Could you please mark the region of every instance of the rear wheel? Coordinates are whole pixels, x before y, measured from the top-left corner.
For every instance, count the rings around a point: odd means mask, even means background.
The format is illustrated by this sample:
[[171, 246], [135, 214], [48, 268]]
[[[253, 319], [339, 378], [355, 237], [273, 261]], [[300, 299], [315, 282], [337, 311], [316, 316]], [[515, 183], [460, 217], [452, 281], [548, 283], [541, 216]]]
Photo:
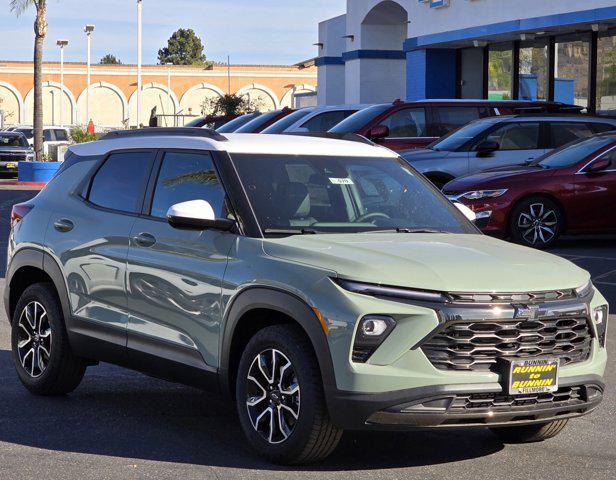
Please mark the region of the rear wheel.
[[510, 231], [512, 239], [517, 243], [527, 246], [542, 249], [551, 247], [557, 240], [563, 231], [564, 223], [564, 218], [558, 206], [552, 200], [542, 197], [532, 197], [524, 200], [514, 208], [510, 220]]
[[236, 396], [238, 412], [243, 430], [250, 444], [262, 456], [276, 463], [304, 463], [322, 460], [334, 450], [343, 432], [331, 423], [326, 407], [319, 367], [311, 344], [298, 328], [286, 324], [264, 328], [252, 338], [245, 350], [240, 361], [236, 386]]
[[533, 425], [496, 428], [491, 429], [504, 443], [527, 443], [540, 442], [554, 437], [560, 433], [568, 424], [568, 420], [557, 420], [548, 423]]
[[55, 395], [63, 395], [71, 392], [80, 384], [86, 369], [86, 363], [73, 355], [69, 345], [60, 307], [54, 289], [48, 284], [35, 284], [26, 289], [17, 304], [12, 321], [12, 351], [17, 373], [23, 385], [33, 394], [50, 396]]

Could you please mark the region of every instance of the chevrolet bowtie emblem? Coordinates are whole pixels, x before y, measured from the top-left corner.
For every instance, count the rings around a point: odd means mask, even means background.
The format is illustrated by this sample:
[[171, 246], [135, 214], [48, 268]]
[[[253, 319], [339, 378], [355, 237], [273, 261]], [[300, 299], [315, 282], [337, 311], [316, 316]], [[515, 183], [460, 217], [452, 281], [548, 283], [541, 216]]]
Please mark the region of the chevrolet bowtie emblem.
[[525, 318], [531, 320], [537, 320], [540, 315], [540, 310], [539, 306], [535, 305], [519, 305], [515, 307], [515, 318]]

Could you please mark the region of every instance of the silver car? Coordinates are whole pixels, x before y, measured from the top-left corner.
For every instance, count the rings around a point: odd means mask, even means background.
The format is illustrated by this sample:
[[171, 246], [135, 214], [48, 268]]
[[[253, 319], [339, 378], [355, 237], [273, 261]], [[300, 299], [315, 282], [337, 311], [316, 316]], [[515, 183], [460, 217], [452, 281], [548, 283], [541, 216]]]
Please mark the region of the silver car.
[[425, 149], [409, 150], [401, 154], [404, 159], [427, 177], [440, 188], [453, 179], [461, 176], [504, 166], [523, 165], [550, 151], [574, 140], [610, 130], [616, 130], [616, 119], [578, 115], [564, 115], [524, 115], [492, 117], [474, 121], [437, 141]]

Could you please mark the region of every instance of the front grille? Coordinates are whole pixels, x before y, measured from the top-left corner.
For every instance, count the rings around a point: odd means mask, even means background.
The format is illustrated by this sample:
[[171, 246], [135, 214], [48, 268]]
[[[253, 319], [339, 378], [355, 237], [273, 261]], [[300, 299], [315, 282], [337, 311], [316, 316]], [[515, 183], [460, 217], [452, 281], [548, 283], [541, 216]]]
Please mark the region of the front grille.
[[588, 360], [591, 349], [591, 332], [587, 319], [583, 317], [560, 317], [535, 320], [525, 319], [486, 321], [453, 322], [448, 324], [422, 345], [421, 349], [435, 367], [444, 370], [473, 371], [486, 371], [492, 369], [500, 359], [514, 359], [540, 357], [559, 358], [561, 366]]
[[573, 387], [561, 387], [557, 392], [551, 393], [516, 395], [515, 396], [499, 393], [481, 393], [475, 394], [457, 395], [450, 406], [449, 413], [475, 411], [483, 409], [496, 410], [500, 408], [505, 409], [509, 409], [519, 407], [532, 407], [541, 406], [550, 407], [554, 405], [584, 403], [587, 401], [585, 387], [581, 386], [575, 386]]
[[27, 155], [23, 154], [1, 154], [0, 152], [0, 161], [5, 162], [14, 162], [25, 161]]

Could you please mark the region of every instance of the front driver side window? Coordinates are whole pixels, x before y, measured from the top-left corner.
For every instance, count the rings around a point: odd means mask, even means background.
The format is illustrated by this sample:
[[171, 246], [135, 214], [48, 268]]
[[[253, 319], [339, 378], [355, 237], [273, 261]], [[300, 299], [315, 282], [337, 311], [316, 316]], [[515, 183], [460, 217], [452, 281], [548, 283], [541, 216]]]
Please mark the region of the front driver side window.
[[164, 156], [158, 177], [154, 193], [151, 210], [151, 215], [160, 218], [165, 218], [170, 207], [175, 204], [188, 201], [201, 199], [209, 202], [217, 217], [224, 217], [225, 192], [218, 179], [212, 159], [209, 154], [182, 152], [167, 152]]
[[492, 141], [497, 142], [503, 151], [512, 150], [534, 150], [539, 149], [539, 134], [540, 130], [539, 123], [527, 122], [529, 123], [511, 123], [504, 125], [490, 133], [482, 140]]
[[396, 111], [380, 123], [381, 126], [388, 126], [390, 133], [389, 138], [427, 137], [426, 126], [426, 118], [425, 109], [421, 108], [410, 108]]

